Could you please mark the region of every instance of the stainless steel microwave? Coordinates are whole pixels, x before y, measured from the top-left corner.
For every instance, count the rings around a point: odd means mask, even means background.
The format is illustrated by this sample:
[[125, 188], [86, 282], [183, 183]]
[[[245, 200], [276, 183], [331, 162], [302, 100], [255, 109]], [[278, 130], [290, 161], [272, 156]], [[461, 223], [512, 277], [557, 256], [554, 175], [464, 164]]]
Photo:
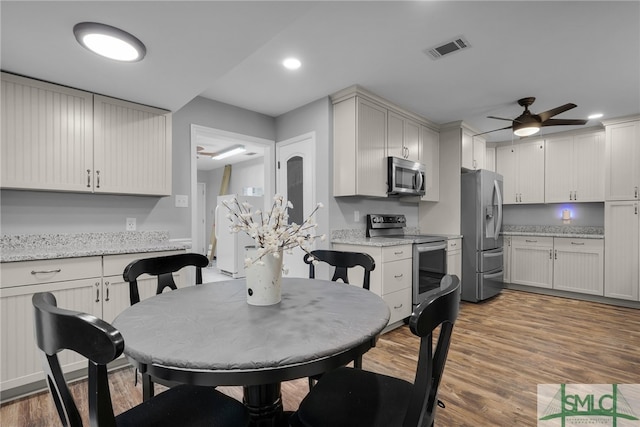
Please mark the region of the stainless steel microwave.
[[419, 195], [421, 196], [425, 194], [425, 174], [426, 168], [423, 164], [396, 157], [388, 157], [388, 187], [387, 194], [390, 196], [400, 196]]

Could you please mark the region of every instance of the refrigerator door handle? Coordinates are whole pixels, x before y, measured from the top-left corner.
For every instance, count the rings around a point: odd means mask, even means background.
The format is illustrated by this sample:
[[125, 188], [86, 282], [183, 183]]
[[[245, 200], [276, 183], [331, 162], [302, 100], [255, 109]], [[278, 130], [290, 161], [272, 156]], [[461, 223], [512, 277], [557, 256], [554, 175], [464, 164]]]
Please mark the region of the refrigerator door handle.
[[496, 195], [498, 211], [498, 216], [497, 220], [495, 224], [495, 229], [494, 238], [496, 241], [499, 237], [499, 235], [502, 225], [502, 198], [499, 186], [497, 180], [494, 180], [494, 190]]
[[499, 277], [504, 275], [503, 271], [500, 271], [500, 272], [489, 274], [483, 274], [482, 278], [489, 279]]

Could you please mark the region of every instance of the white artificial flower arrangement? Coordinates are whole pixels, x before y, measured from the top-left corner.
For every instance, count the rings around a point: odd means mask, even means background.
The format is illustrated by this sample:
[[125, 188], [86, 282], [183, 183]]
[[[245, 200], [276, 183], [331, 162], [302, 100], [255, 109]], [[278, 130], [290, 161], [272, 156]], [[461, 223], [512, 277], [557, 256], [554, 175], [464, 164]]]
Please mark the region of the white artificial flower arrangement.
[[227, 217], [231, 222], [230, 231], [235, 232], [243, 231], [256, 241], [257, 251], [255, 258], [246, 258], [244, 262], [246, 268], [255, 263], [263, 263], [262, 258], [269, 254], [275, 257], [279, 257], [282, 250], [291, 253], [292, 249], [298, 246], [308, 254], [315, 239], [325, 240], [325, 234], [318, 236], [314, 233], [317, 226], [312, 217], [317, 210], [323, 207], [323, 203], [318, 203], [315, 208], [302, 224], [288, 223], [288, 209], [293, 208], [292, 202], [286, 200], [280, 195], [275, 195], [269, 212], [263, 212], [259, 210], [252, 212], [253, 206], [246, 202], [240, 203], [235, 197], [229, 201], [223, 201], [224, 206], [230, 211]]

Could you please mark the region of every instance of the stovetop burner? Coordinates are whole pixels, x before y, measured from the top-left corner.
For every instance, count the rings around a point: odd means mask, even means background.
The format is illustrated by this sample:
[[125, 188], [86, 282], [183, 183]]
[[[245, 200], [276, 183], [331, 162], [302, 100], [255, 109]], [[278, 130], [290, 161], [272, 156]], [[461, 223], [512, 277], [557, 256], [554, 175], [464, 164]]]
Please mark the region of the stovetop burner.
[[376, 237], [400, 239], [404, 239], [415, 244], [435, 242], [447, 240], [443, 237], [439, 236], [411, 234], [405, 234], [406, 218], [404, 214], [368, 214], [366, 217], [367, 222], [366, 227], [366, 237]]

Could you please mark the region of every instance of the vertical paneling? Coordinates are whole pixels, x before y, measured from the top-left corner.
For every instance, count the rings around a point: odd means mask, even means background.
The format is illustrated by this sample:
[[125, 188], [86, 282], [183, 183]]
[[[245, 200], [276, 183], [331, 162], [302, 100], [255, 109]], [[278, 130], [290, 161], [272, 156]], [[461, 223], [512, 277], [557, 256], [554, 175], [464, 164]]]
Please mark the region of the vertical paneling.
[[387, 109], [359, 98], [358, 106], [357, 167], [357, 184], [358, 194], [372, 196], [386, 196], [385, 177], [380, 175], [386, 173], [386, 143]]
[[95, 100], [95, 168], [100, 174], [100, 188], [95, 187], [96, 192], [128, 194], [171, 195], [171, 132], [169, 112], [96, 95]]
[[574, 169], [576, 161], [574, 158], [574, 146], [573, 137], [567, 137], [563, 138], [553, 138], [546, 141], [545, 154], [545, 201], [548, 203], [569, 201], [572, 193], [576, 188]]
[[1, 187], [6, 188], [57, 190], [82, 192], [91, 191], [87, 186], [87, 169], [92, 170], [93, 154], [93, 107], [92, 94], [76, 90], [3, 73], [1, 93], [2, 101], [1, 124], [2, 131], [1, 152]]
[[576, 196], [576, 200], [580, 202], [604, 201], [605, 195], [605, 166], [603, 160], [605, 153], [605, 141], [603, 131], [586, 135], [579, 135], [574, 138], [575, 168]]
[[557, 289], [603, 296], [604, 270], [604, 244], [602, 240], [584, 239], [554, 238], [554, 267], [553, 288]]
[[517, 156], [518, 154], [517, 168], [518, 178], [517, 183], [522, 203], [544, 203], [544, 171], [545, 167], [544, 162], [544, 142], [536, 142], [524, 144], [517, 146]]
[[640, 121], [633, 121], [607, 126], [605, 131], [606, 137], [606, 159], [605, 163], [606, 177], [606, 200], [630, 200], [638, 198], [637, 188], [640, 184], [640, 169], [638, 165], [640, 162]]
[[496, 172], [503, 176], [503, 190], [504, 204], [515, 204], [517, 188], [516, 183], [517, 178], [516, 173], [516, 158], [515, 147], [511, 146], [502, 146], [496, 148]]
[[538, 237], [528, 238], [513, 235], [512, 240], [511, 265], [512, 269], [511, 274], [511, 282], [514, 283], [547, 288], [551, 288], [553, 279], [553, 262], [552, 258], [553, 238]]

